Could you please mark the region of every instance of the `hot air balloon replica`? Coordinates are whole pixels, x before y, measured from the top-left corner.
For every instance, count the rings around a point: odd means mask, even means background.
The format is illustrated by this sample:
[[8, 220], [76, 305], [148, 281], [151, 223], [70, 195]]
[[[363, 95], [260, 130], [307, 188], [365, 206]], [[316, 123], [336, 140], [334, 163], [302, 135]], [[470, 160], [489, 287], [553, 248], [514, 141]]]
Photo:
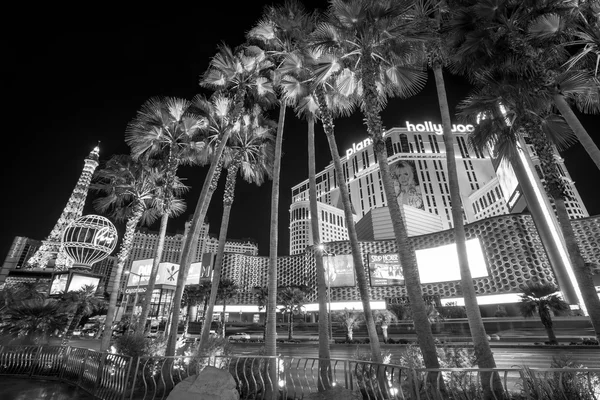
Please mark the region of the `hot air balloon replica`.
[[66, 255], [73, 260], [73, 265], [68, 271], [57, 273], [53, 277], [50, 294], [55, 295], [63, 291], [76, 291], [87, 285], [98, 286], [102, 276], [89, 272], [93, 264], [108, 257], [116, 247], [118, 237], [116, 229], [112, 223], [106, 218], [98, 215], [85, 215], [74, 220], [65, 230], [62, 237], [61, 245]]

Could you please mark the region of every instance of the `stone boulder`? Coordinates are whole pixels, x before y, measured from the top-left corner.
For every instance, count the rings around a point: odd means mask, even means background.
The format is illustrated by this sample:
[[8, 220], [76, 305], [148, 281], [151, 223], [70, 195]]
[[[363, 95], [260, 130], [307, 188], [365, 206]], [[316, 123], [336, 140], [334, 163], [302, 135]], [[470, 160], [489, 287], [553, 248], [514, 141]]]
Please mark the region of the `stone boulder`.
[[363, 397], [360, 391], [355, 391], [348, 389], [343, 388], [338, 386], [323, 392], [314, 392], [304, 396], [303, 399], [306, 400], [362, 400]]
[[227, 371], [210, 366], [206, 366], [198, 375], [192, 375], [176, 385], [167, 398], [167, 400], [239, 400], [239, 394], [236, 388], [236, 384], [231, 374]]

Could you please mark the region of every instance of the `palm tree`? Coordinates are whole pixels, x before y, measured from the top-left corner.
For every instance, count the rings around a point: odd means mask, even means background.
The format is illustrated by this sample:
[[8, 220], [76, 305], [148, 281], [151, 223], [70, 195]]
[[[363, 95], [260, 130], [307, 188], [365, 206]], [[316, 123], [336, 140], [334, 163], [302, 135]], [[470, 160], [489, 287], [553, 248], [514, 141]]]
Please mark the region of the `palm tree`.
[[[525, 133], [530, 139], [539, 158], [545, 184], [550, 197], [554, 203], [559, 224], [569, 257], [573, 267], [573, 271], [583, 302], [598, 336], [600, 332], [600, 300], [596, 292], [591, 273], [582, 256], [564, 204], [565, 190], [563, 179], [558, 171], [550, 144], [553, 143], [563, 148], [569, 144], [572, 136], [564, 123], [557, 122], [555, 117], [549, 115], [548, 106], [543, 100], [531, 95], [528, 82], [519, 81], [495, 81], [481, 77], [480, 82], [481, 86], [476, 93], [461, 105], [462, 113], [474, 115], [481, 111], [488, 116], [494, 113], [499, 100], [507, 110], [506, 116], [487, 119], [477, 126], [470, 138], [471, 145], [480, 150], [492, 145], [500, 158], [505, 158], [514, 162], [520, 157], [516, 143], [523, 140]], [[563, 291], [568, 292], [571, 283], [568, 277], [561, 277], [561, 270], [554, 270]], [[511, 121], [508, 125], [505, 120]]]
[[550, 344], [558, 344], [553, 328], [551, 313], [562, 312], [569, 310], [568, 304], [561, 299], [556, 293], [559, 289], [552, 284], [535, 282], [537, 283], [529, 283], [521, 287], [522, 292], [519, 307], [521, 314], [525, 317], [533, 317], [537, 312], [546, 330]]
[[161, 159], [165, 173], [164, 184], [158, 198], [160, 203], [158, 207], [161, 217], [158, 242], [146, 292], [142, 304], [142, 309], [136, 330], [143, 330], [148, 316], [149, 308], [159, 266], [162, 256], [166, 234], [168, 219], [180, 215], [185, 209], [185, 204], [177, 198], [185, 188], [177, 178], [177, 171], [180, 165], [193, 164], [197, 161], [198, 151], [204, 147], [203, 134], [206, 124], [206, 119], [199, 114], [193, 103], [184, 99], [155, 97], [150, 99], [143, 104], [137, 115], [129, 124], [125, 136], [125, 141], [131, 148], [131, 154], [134, 159]]
[[378, 325], [380, 325], [382, 331], [383, 339], [384, 343], [387, 343], [389, 339], [388, 336], [388, 329], [390, 324], [398, 321], [396, 314], [391, 311], [386, 309], [387, 310], [373, 310], [374, 315], [374, 319]]
[[359, 327], [361, 323], [365, 321], [365, 317], [363, 312], [354, 310], [355, 309], [350, 310], [346, 308], [342, 311], [338, 311], [333, 313], [333, 319], [338, 322], [342, 324], [346, 329], [346, 338], [349, 342], [353, 340], [353, 330]]
[[288, 340], [293, 340], [293, 334], [294, 316], [300, 313], [304, 304], [308, 288], [304, 287], [280, 287], [277, 296], [282, 312], [288, 314]]
[[[319, 232], [319, 219], [317, 207], [315, 171], [314, 127], [315, 115], [317, 109], [310, 86], [311, 71], [302, 66], [302, 60], [309, 55], [307, 45], [307, 40], [315, 25], [316, 19], [315, 13], [309, 14], [298, 1], [286, 1], [285, 6], [268, 8], [266, 19], [259, 22], [255, 28], [249, 32], [249, 37], [262, 43], [277, 62], [275, 73], [277, 86], [284, 104], [289, 105], [294, 105], [298, 114], [305, 116], [308, 124], [309, 203], [312, 223], [311, 228], [313, 243], [317, 244], [321, 242]], [[330, 364], [323, 360], [328, 360], [330, 355], [327, 318], [319, 318], [319, 349], [320, 369], [319, 392], [328, 389], [330, 381]], [[323, 316], [327, 314], [325, 274], [323, 264], [323, 248], [317, 247], [313, 253], [315, 258], [318, 290], [319, 315]], [[270, 284], [276, 284], [277, 278], [272, 276]], [[280, 112], [285, 112], [285, 107], [281, 107]]]
[[[261, 287], [254, 287], [252, 291], [256, 300], [257, 305], [259, 311], [268, 307], [268, 292], [267, 288]], [[266, 337], [267, 323], [266, 325], [266, 317], [265, 319], [263, 328], [263, 341]]]
[[20, 301], [9, 306], [2, 315], [0, 326], [0, 330], [4, 333], [24, 338], [26, 343], [41, 345], [47, 343], [49, 334], [57, 330], [62, 330], [66, 326], [68, 317], [64, 312], [60, 304], [55, 299], [41, 299], [37, 298]]
[[[244, 180], [259, 185], [263, 183], [265, 177], [269, 172], [273, 157], [272, 144], [273, 138], [270, 132], [274, 123], [262, 117], [260, 108], [256, 107], [251, 114], [247, 114], [243, 116], [224, 153], [224, 165], [227, 169], [227, 177], [223, 199], [223, 213], [219, 236], [219, 240], [212, 280], [211, 294], [208, 301], [207, 314], [212, 315], [218, 291], [221, 274], [231, 210], [235, 195], [235, 188], [238, 171]], [[209, 336], [209, 326], [203, 325], [199, 346], [200, 350], [207, 341]]]
[[90, 188], [102, 195], [94, 200], [94, 207], [101, 213], [108, 213], [118, 220], [126, 221], [125, 233], [123, 237], [117, 257], [117, 268], [114, 282], [110, 297], [100, 349], [104, 352], [108, 349], [112, 335], [112, 327], [115, 315], [118, 294], [120, 287], [124, 265], [128, 258], [133, 244], [133, 238], [136, 228], [140, 222], [146, 224], [152, 223], [156, 218], [156, 210], [151, 208], [152, 203], [156, 194], [156, 182], [164, 178], [158, 170], [135, 161], [128, 155], [116, 155], [107, 161], [104, 167], [96, 171], [93, 182]]
[[66, 345], [75, 328], [78, 326], [82, 318], [90, 315], [105, 306], [105, 301], [101, 298], [97, 297], [96, 292], [96, 287], [93, 285], [85, 285], [78, 291], [64, 293], [61, 300], [61, 304], [68, 313], [69, 317], [68, 321], [63, 333], [63, 345]]
[[[307, 31], [307, 27], [310, 23], [310, 16], [299, 1], [287, 1], [281, 6], [266, 7], [264, 19], [248, 33], [248, 39], [258, 41], [267, 49], [269, 57], [277, 66], [286, 54], [298, 48], [304, 40]], [[268, 285], [269, 306], [267, 308], [267, 332], [265, 340], [266, 356], [276, 356], [276, 324], [277, 284], [278, 280], [277, 273], [277, 259], [279, 195], [280, 177], [283, 137], [283, 133], [287, 103], [285, 98], [280, 92], [278, 101], [279, 107], [279, 114], [275, 148], [275, 161], [273, 167], [272, 178], [270, 232], [270, 243]], [[280, 75], [275, 71], [273, 78], [275, 87], [278, 86]], [[275, 367], [273, 363], [270, 374], [271, 378], [276, 378]], [[274, 394], [266, 394], [270, 398]]]
[[[401, 263], [403, 267], [407, 290], [413, 309], [416, 331], [420, 338], [419, 343], [427, 368], [440, 368], [432, 332], [426, 314], [414, 251], [408, 239], [405, 225], [397, 202], [391, 177], [383, 135], [383, 128], [380, 114], [387, 98], [392, 96], [409, 97], [415, 94], [424, 86], [426, 75], [422, 62], [419, 64], [414, 42], [414, 25], [403, 16], [410, 11], [411, 4], [393, 1], [355, 0], [346, 2], [342, 0], [331, 0], [328, 22], [319, 25], [315, 31], [314, 42], [317, 49], [334, 54], [340, 54], [346, 68], [340, 72], [337, 85], [345, 95], [356, 94], [361, 99], [361, 107], [378, 164], [392, 221]], [[355, 265], [358, 286], [363, 304], [368, 331], [376, 332], [369, 301], [368, 285], [364, 268]], [[372, 353], [375, 361], [382, 362], [381, 354]]]
[[[429, 64], [434, 74], [440, 112], [442, 121], [446, 158], [446, 163], [450, 193], [453, 227], [461, 279], [461, 285], [471, 336], [473, 340], [475, 354], [479, 368], [497, 368], [485, 329], [477, 300], [475, 288], [469, 265], [466, 243], [466, 235], [463, 217], [463, 207], [459, 184], [449, 104], [447, 99], [443, 71], [443, 67], [447, 66], [448, 60], [447, 46], [444, 42], [443, 25], [448, 22], [447, 13], [443, 4], [418, 3], [426, 7], [417, 9], [417, 15], [422, 18], [429, 28], [430, 40], [426, 42], [425, 50]], [[491, 398], [491, 375], [485, 372], [482, 376], [482, 383], [486, 397]], [[502, 397], [503, 390], [499, 376], [495, 373], [493, 377], [494, 396]]]
[[[217, 90], [223, 94], [232, 93], [232, 109], [228, 127], [219, 140], [218, 147], [214, 152], [212, 161], [204, 182], [194, 213], [188, 234], [183, 247], [180, 263], [180, 270], [173, 300], [176, 305], [180, 304], [190, 264], [193, 260], [194, 243], [200, 232], [209, 204], [208, 194], [224, 148], [227, 143], [233, 127], [238, 121], [245, 106], [257, 104], [265, 104], [272, 100], [274, 96], [272, 86], [265, 75], [271, 66], [270, 61], [266, 59], [264, 52], [256, 46], [248, 46], [235, 53], [227, 45], [221, 45], [217, 54], [210, 62], [209, 67], [200, 81], [201, 86]], [[175, 352], [177, 337], [176, 331], [178, 324], [179, 312], [175, 312], [171, 323], [172, 327], [165, 354], [171, 357]]]
[[[226, 308], [226, 304], [232, 299], [236, 297], [239, 292], [239, 288], [235, 282], [232, 279], [226, 278], [220, 280], [218, 289], [216, 299], [222, 301], [223, 306], [222, 317], [222, 329], [221, 336], [225, 337], [226, 333], [225, 322]], [[208, 312], [212, 320], [212, 309]], [[203, 330], [205, 329], [203, 325]]]
[[[496, 2], [474, 3], [457, 9], [457, 16], [453, 24], [455, 41], [453, 51], [456, 70], [473, 77], [483, 69], [501, 75], [512, 73], [519, 79], [535, 86], [535, 96], [545, 99], [556, 107], [567, 122], [596, 165], [600, 170], [600, 150], [591, 138], [573, 111], [569, 103], [574, 103], [583, 112], [598, 111], [599, 95], [599, 84], [589, 69], [577, 62], [569, 64], [569, 54], [563, 47], [572, 44], [573, 32], [581, 32], [580, 18], [573, 18], [581, 15], [578, 2], [569, 3], [559, 0], [553, 0], [542, 2], [514, 2], [506, 0]], [[582, 67], [566, 69], [568, 65]]]

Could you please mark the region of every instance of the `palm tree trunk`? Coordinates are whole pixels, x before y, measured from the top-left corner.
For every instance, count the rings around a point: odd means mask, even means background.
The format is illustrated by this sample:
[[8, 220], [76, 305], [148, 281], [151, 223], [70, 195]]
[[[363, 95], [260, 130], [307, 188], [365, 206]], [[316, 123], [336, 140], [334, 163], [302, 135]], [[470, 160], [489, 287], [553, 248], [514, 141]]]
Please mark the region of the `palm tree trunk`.
[[144, 333], [146, 325], [146, 321], [149, 315], [150, 305], [158, 271], [160, 262], [161, 262], [166, 236], [166, 232], [169, 218], [168, 212], [165, 212], [161, 218], [159, 233], [159, 238], [152, 267], [142, 305], [142, 309], [138, 323], [135, 329], [136, 333]]
[[389, 339], [388, 334], [388, 326], [386, 325], [382, 325], [381, 327], [382, 331], [382, 335], [383, 337], [384, 343], [388, 343]]
[[554, 200], [559, 223], [569, 256], [573, 265], [573, 270], [582, 298], [596, 335], [596, 339], [600, 340], [600, 301], [593, 280], [593, 275], [591, 270], [586, 264], [583, 258], [565, 206], [564, 199], [560, 196], [556, 196]]
[[[211, 286], [211, 290], [205, 314], [205, 322], [202, 326], [200, 341], [198, 347], [201, 351], [208, 341], [210, 330], [210, 323], [206, 323], [207, 320], [212, 321], [213, 312], [217, 297], [221, 276], [222, 266], [229, 222], [232, 204], [233, 204], [236, 175], [240, 164], [234, 163], [228, 169], [226, 187], [224, 195], [224, 208], [219, 235], [219, 239]], [[224, 313], [223, 315], [223, 324], [224, 322]]]
[[[363, 54], [362, 61], [362, 80], [364, 103], [364, 114], [369, 134], [372, 139], [374, 152], [377, 158], [395, 236], [399, 253], [399, 257], [403, 270], [406, 289], [411, 305], [416, 334], [419, 338], [419, 344], [426, 368], [440, 368], [435, 343], [427, 314], [426, 306], [423, 298], [420, 280], [416, 262], [415, 251], [408, 239], [407, 232], [396, 196], [390, 174], [385, 145], [383, 138], [383, 129], [377, 97], [375, 79], [376, 69], [370, 54]], [[368, 329], [375, 331], [372, 314], [370, 309], [365, 311]], [[359, 282], [359, 289], [368, 293], [367, 282], [362, 269], [362, 276]], [[381, 360], [381, 354], [378, 358]]]
[[132, 216], [128, 219], [125, 232], [118, 256], [117, 268], [114, 282], [110, 296], [107, 314], [103, 333], [100, 346], [100, 351], [104, 352], [108, 350], [112, 336], [112, 326], [114, 322], [118, 294], [120, 289], [123, 270], [125, 263], [127, 260], [133, 244], [133, 239], [136, 227], [141, 219], [143, 211], [143, 207], [141, 204], [137, 204]]
[[317, 93], [322, 122], [334, 163], [335, 172], [341, 195], [355, 271], [364, 312], [366, 317], [366, 322], [370, 345], [371, 354], [374, 362], [382, 362], [381, 349], [370, 305], [370, 299], [365, 271], [353, 216], [348, 187], [343, 175], [341, 161], [334, 135], [334, 129], [333, 120], [330, 110], [327, 109], [325, 96], [321, 88]]
[[[278, 279], [277, 272], [278, 220], [279, 194], [283, 135], [286, 107], [284, 100], [280, 100], [280, 105], [278, 125], [275, 149], [275, 160], [273, 168], [272, 181], [271, 206], [270, 231], [270, 246], [269, 263], [268, 288], [267, 329], [265, 344], [265, 356], [276, 356], [276, 316], [277, 294], [277, 283]], [[275, 386], [277, 381], [277, 366], [275, 362], [271, 362], [269, 368], [269, 377]], [[278, 394], [276, 387], [268, 387], [266, 395], [267, 399], [275, 399]]]
[[600, 169], [600, 150], [574, 113], [562, 94], [558, 93], [553, 95], [554, 104], [555, 104], [566, 121], [577, 137], [582, 146], [586, 150], [598, 169]]
[[[315, 258], [315, 262], [317, 279], [317, 293], [319, 308], [319, 368], [320, 372], [319, 391], [323, 391], [329, 389], [331, 384], [330, 373], [330, 363], [326, 360], [330, 359], [329, 336], [328, 332], [329, 328], [329, 321], [327, 317], [327, 303], [326, 299], [327, 289], [323, 260], [323, 250], [314, 248], [313, 253]], [[309, 186], [309, 202], [311, 221], [311, 231], [314, 245], [319, 245], [321, 242], [319, 230], [319, 216], [317, 203], [316, 186], [316, 172], [315, 155], [314, 132], [314, 118], [311, 114], [308, 118], [308, 152]]]
[[226, 323], [225, 317], [227, 300], [225, 297], [223, 300], [222, 323], [222, 332], [221, 336], [225, 339], [226, 331], [225, 325]]
[[[469, 266], [466, 244], [466, 235], [463, 218], [462, 203], [459, 186], [454, 146], [454, 139], [451, 129], [451, 121], [441, 63], [435, 63], [433, 67], [439, 104], [443, 127], [443, 134], [445, 145], [447, 168], [451, 200], [451, 206], [454, 228], [454, 234], [461, 278], [461, 284], [471, 336], [473, 340], [475, 357], [480, 368], [497, 368], [490, 346], [482, 319]], [[503, 398], [503, 389], [499, 374], [493, 373], [487, 372], [483, 372], [481, 378], [485, 398]]]
[[550, 344], [558, 344], [557, 338], [553, 329], [553, 323], [550, 315], [550, 311], [544, 308], [542, 304], [538, 304], [538, 312], [542, 323], [546, 331]]
[[[175, 354], [177, 338], [177, 327], [179, 319], [179, 306], [181, 302], [182, 296], [190, 266], [195, 256], [194, 252], [196, 247], [198, 238], [206, 215], [211, 198], [210, 191], [216, 171], [221, 164], [221, 156], [231, 134], [231, 129], [227, 129], [221, 138], [218, 146], [213, 155], [213, 160], [205, 178], [203, 185], [194, 213], [191, 225], [182, 250], [179, 273], [175, 292], [173, 298], [173, 302], [176, 306], [171, 323], [172, 328], [167, 344], [165, 352], [165, 356], [172, 356]], [[229, 125], [232, 126], [236, 123], [241, 115], [245, 96], [244, 91], [240, 89], [234, 95], [233, 103], [234, 107]]]

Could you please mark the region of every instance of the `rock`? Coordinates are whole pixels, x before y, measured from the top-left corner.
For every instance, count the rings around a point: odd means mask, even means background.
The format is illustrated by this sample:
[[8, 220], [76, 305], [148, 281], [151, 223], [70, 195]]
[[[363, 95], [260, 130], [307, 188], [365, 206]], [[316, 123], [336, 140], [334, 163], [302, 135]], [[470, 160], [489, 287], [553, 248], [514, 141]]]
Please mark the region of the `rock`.
[[211, 366], [207, 366], [197, 375], [192, 375], [176, 385], [167, 398], [169, 400], [239, 400], [239, 396], [234, 379], [228, 371], [222, 370]]
[[362, 400], [363, 397], [360, 391], [354, 391], [340, 387], [336, 387], [329, 390], [322, 392], [314, 392], [304, 396], [303, 400]]

